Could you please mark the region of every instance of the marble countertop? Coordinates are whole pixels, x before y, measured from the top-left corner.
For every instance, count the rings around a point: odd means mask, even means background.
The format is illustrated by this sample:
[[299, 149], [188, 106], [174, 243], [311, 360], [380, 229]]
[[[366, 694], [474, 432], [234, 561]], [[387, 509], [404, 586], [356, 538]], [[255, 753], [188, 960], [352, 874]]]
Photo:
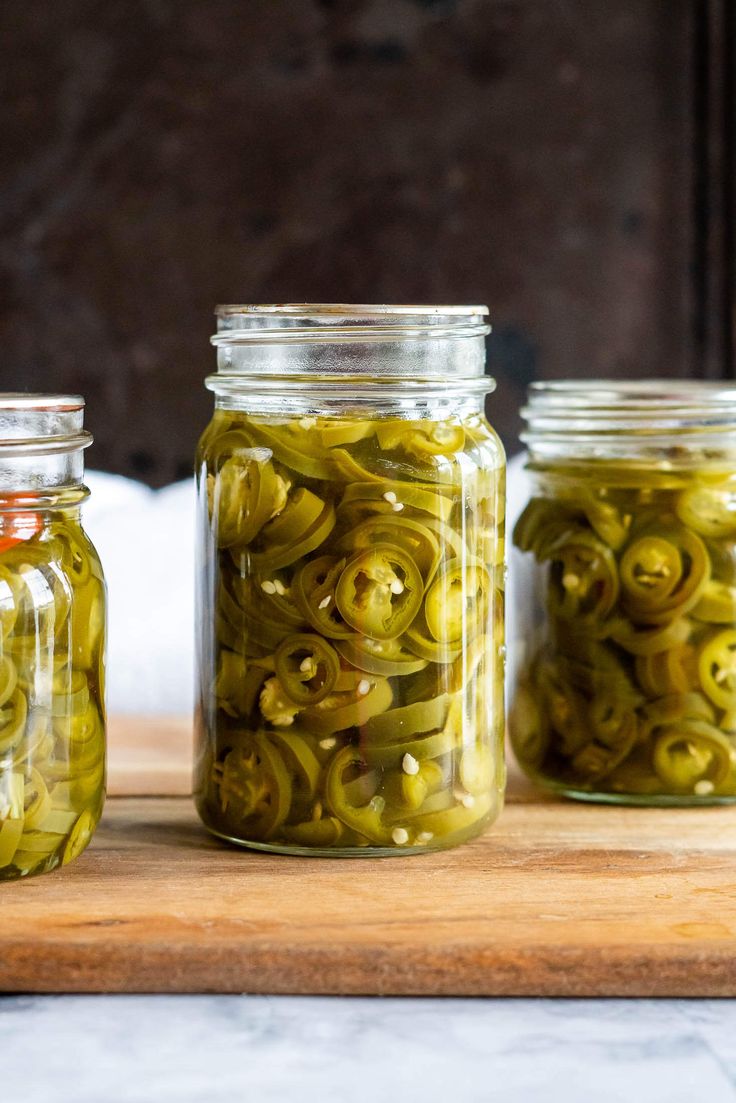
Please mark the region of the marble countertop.
[[336, 1103], [484, 1102], [497, 1099], [507, 1103], [688, 1103], [701, 1098], [711, 1103], [736, 1100], [736, 1000], [469, 1000], [219, 996], [105, 996], [17, 997], [0, 997], [0, 1055], [2, 1062], [2, 1098], [7, 1103], [265, 1103], [280, 1101]]

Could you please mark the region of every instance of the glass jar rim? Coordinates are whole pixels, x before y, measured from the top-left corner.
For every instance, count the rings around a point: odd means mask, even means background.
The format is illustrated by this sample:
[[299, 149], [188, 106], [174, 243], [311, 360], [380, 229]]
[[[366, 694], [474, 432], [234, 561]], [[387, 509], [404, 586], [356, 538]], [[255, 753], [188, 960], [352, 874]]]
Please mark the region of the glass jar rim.
[[531, 445], [538, 441], [589, 440], [595, 438], [618, 438], [623, 434], [647, 437], [657, 437], [674, 433], [719, 433], [736, 430], [736, 385], [712, 380], [650, 379], [627, 381], [597, 379], [593, 380], [557, 380], [532, 383], [528, 389], [527, 403], [520, 411], [528, 426], [520, 438]]
[[93, 441], [92, 433], [83, 429], [85, 401], [81, 395], [64, 394], [13, 392], [0, 392], [0, 455], [5, 458], [16, 456], [45, 455], [71, 453], [86, 449]]
[[260, 387], [265, 379], [278, 379], [287, 387], [290, 379], [312, 388], [342, 386], [360, 387], [422, 385], [426, 381], [439, 391], [493, 389], [494, 383], [485, 373], [485, 337], [490, 331], [486, 306], [286, 303], [270, 304], [223, 305], [217, 308], [218, 332], [210, 339], [217, 348], [217, 373], [207, 379], [207, 386], [219, 393], [242, 391], [243, 386]]
[[487, 321], [488, 307], [480, 305], [452, 305], [287, 303], [283, 304], [231, 304], [217, 306], [215, 312], [218, 319], [218, 332], [210, 339], [214, 345], [292, 343], [296, 344], [395, 341], [418, 339], [458, 339], [483, 337], [491, 331]]

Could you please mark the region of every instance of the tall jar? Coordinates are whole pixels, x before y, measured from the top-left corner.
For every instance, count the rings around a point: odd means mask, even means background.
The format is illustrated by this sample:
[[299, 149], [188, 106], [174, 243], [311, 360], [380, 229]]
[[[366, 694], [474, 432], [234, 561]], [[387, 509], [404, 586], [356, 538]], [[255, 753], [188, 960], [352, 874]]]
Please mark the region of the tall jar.
[[218, 308], [218, 372], [206, 381], [217, 397], [215, 413], [200, 442], [197, 461], [199, 504], [198, 567], [198, 703], [196, 719], [195, 798], [203, 822], [216, 835], [242, 845], [291, 854], [387, 855], [425, 852], [463, 842], [482, 831], [500, 812], [503, 787], [503, 561], [504, 461], [502, 445], [484, 417], [483, 400], [495, 384], [484, 372], [485, 307], [306, 306], [226, 306]]
[[93, 440], [83, 429], [84, 400], [75, 396], [0, 394], [0, 881], [49, 871], [75, 858], [90, 841], [103, 809], [105, 778], [104, 658], [105, 650], [105, 583], [97, 554], [81, 527], [80, 508], [88, 493], [83, 484], [83, 451]]
[[563, 794], [585, 800], [662, 805], [722, 804], [736, 801], [736, 387], [702, 382], [661, 381], [620, 384], [603, 381], [533, 385], [525, 411], [532, 495], [514, 530], [513, 541], [530, 576], [520, 585], [515, 654], [516, 680], [510, 718], [511, 739], [517, 758], [531, 778]]

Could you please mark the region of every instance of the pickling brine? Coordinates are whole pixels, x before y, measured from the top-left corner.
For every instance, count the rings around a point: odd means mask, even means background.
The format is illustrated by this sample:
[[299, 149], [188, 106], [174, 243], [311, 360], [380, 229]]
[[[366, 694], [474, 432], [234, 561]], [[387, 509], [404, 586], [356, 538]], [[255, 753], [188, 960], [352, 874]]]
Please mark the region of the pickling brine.
[[[87, 493], [81, 484], [81, 449], [92, 439], [81, 431], [82, 401], [45, 396], [0, 396], [2, 413], [18, 422], [18, 432], [38, 433], [28, 472], [20, 462], [24, 445], [14, 437], [0, 442], [0, 455], [7, 454], [3, 476], [17, 488], [0, 487], [0, 881], [48, 871], [75, 858], [90, 841], [103, 809], [105, 777], [104, 652], [105, 642], [105, 587], [99, 560], [79, 521], [80, 505]], [[48, 445], [43, 430], [55, 415], [60, 423]], [[42, 472], [45, 485], [39, 490], [34, 470]]]
[[[513, 531], [515, 547], [535, 559], [535, 611], [519, 630], [520, 667], [510, 715], [511, 739], [520, 764], [536, 779], [571, 796], [650, 803], [709, 803], [736, 800], [736, 469], [716, 432], [697, 424], [711, 417], [720, 428], [723, 406], [710, 410], [708, 385], [670, 384], [681, 405], [674, 411], [665, 384], [651, 384], [652, 395], [642, 394], [643, 383], [624, 409], [613, 404], [607, 391], [589, 435], [604, 417], [631, 421], [638, 405], [651, 420], [624, 448], [618, 436], [618, 455], [602, 429], [596, 438], [597, 458], [574, 455], [574, 438], [567, 454], [553, 453], [534, 435], [530, 465], [534, 493]], [[677, 445], [670, 445], [662, 431], [653, 443], [658, 418], [685, 422]], [[550, 419], [542, 394], [530, 408], [529, 416]], [[594, 404], [595, 389], [585, 399]]]
[[498, 440], [475, 405], [453, 414], [439, 401], [409, 417], [357, 406], [346, 383], [341, 408], [326, 410], [312, 397], [307, 412], [275, 413], [219, 407], [202, 439], [197, 463], [200, 501], [199, 580], [200, 701], [197, 715], [196, 802], [206, 826], [228, 840], [281, 851], [362, 854], [418, 851], [452, 845], [477, 834], [499, 812], [503, 783], [503, 456]]

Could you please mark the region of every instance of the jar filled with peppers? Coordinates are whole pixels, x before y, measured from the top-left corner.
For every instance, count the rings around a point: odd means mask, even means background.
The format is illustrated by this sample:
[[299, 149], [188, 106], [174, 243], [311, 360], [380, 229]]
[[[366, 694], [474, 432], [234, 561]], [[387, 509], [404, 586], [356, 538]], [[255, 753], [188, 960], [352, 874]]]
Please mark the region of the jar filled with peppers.
[[83, 484], [83, 451], [93, 440], [83, 429], [83, 399], [73, 396], [0, 394], [0, 881], [48, 871], [75, 858], [87, 846], [102, 812], [105, 781], [105, 712], [104, 708], [105, 586], [98, 556], [81, 526], [80, 507], [88, 493]]
[[366, 855], [425, 852], [462, 842], [483, 830], [500, 811], [503, 787], [503, 581], [504, 461], [502, 446], [483, 415], [483, 400], [494, 384], [484, 373], [485, 308], [295, 305], [218, 308], [218, 372], [207, 381], [216, 396], [216, 410], [198, 449], [198, 702], [196, 714], [195, 800], [204, 823], [216, 835], [239, 844], [285, 853]]
[[532, 495], [514, 530], [513, 543], [531, 568], [531, 584], [519, 589], [519, 621], [514, 639], [516, 674], [510, 713], [510, 733], [516, 756], [527, 773], [545, 786], [579, 799], [662, 805], [729, 803], [736, 799], [736, 388], [702, 382], [663, 381], [617, 384], [603, 381], [534, 384], [525, 410]]

